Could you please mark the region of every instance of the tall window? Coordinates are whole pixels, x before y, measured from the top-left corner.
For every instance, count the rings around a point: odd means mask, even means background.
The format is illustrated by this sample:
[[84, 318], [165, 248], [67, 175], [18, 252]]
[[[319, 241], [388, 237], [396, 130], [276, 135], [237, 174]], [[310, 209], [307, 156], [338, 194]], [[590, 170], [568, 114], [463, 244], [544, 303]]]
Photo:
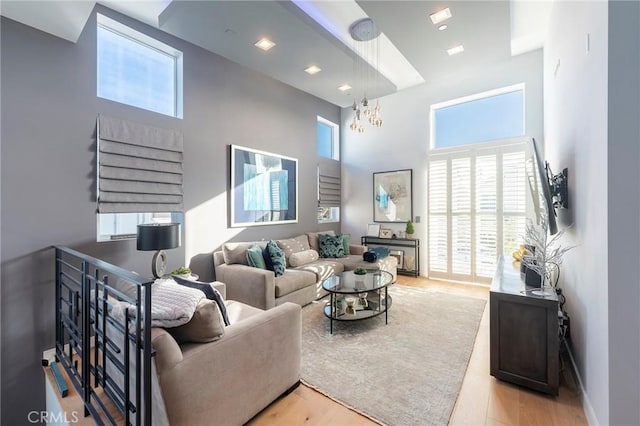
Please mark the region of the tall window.
[[337, 160], [339, 160], [339, 126], [336, 124], [319, 116], [317, 118], [317, 154], [322, 157]]
[[431, 106], [431, 134], [432, 148], [446, 148], [494, 140], [524, 136], [524, 84], [511, 86], [445, 102]]
[[527, 215], [525, 162], [527, 143], [513, 140], [509, 142], [480, 144], [446, 152], [432, 152], [429, 162], [428, 204], [429, 210], [429, 276], [464, 281], [489, 282], [493, 275], [499, 254], [512, 252], [521, 244]]
[[515, 250], [521, 242], [527, 216], [525, 160], [527, 145], [524, 139], [524, 83], [431, 105], [431, 149], [429, 157], [428, 202], [429, 218], [428, 231], [429, 276], [466, 281], [489, 282], [493, 275], [499, 254]]
[[318, 204], [317, 217], [318, 223], [336, 222], [340, 221], [341, 190], [341, 173], [339, 159], [339, 126], [336, 124], [319, 116], [317, 118], [317, 153], [320, 159], [317, 171], [317, 192]]
[[151, 111], [180, 118], [182, 117], [182, 53], [175, 49], [106, 17], [98, 14], [97, 41], [97, 96]]

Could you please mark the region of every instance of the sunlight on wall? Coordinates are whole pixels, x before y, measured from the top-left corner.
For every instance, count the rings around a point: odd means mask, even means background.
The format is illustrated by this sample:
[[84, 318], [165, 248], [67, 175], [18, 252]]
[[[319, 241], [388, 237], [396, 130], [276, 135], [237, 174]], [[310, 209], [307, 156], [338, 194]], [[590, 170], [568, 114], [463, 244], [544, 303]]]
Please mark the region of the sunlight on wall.
[[246, 228], [228, 228], [227, 209], [227, 197], [226, 193], [221, 193], [215, 197], [187, 211], [185, 217], [185, 264], [189, 264], [189, 260], [195, 255], [203, 253], [209, 253], [244, 230]]

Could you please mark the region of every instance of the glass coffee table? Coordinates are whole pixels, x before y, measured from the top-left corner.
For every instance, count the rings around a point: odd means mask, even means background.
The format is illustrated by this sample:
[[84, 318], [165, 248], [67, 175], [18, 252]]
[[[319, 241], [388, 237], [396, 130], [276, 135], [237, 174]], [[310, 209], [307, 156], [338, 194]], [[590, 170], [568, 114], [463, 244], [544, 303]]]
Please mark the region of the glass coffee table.
[[372, 318], [385, 313], [385, 324], [388, 323], [388, 310], [391, 306], [392, 298], [388, 294], [388, 286], [392, 283], [393, 277], [389, 272], [376, 270], [372, 270], [363, 275], [354, 274], [353, 271], [347, 271], [326, 278], [322, 284], [323, 289], [330, 293], [330, 301], [324, 306], [324, 315], [330, 319], [330, 331], [333, 332], [333, 321], [352, 321]]

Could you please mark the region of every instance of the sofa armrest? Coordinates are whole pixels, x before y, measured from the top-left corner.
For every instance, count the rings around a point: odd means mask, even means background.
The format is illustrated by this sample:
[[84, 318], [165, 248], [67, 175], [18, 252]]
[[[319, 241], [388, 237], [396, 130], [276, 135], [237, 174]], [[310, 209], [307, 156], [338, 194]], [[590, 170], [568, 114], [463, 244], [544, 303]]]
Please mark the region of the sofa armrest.
[[221, 282], [225, 283], [227, 299], [239, 301], [252, 306], [265, 310], [272, 309], [275, 305], [275, 276], [273, 271], [261, 269], [239, 264], [233, 264], [229, 265], [224, 264], [216, 266], [216, 279]]
[[237, 322], [226, 328], [223, 337], [219, 340], [211, 343], [183, 345], [183, 359], [171, 368], [161, 372], [160, 377], [163, 395], [171, 424], [210, 424], [213, 418], [216, 424], [243, 424], [283, 393], [299, 381], [301, 361], [301, 307], [288, 302], [269, 310], [259, 313]]
[[366, 250], [367, 252], [367, 247], [362, 245], [351, 245], [349, 246], [350, 250], [350, 254], [355, 255], [362, 255]]
[[155, 360], [156, 364], [156, 368], [159, 374], [165, 370], [169, 370], [183, 360], [181, 349], [173, 337], [163, 328], [154, 327], [151, 330], [152, 347], [156, 352]]
[[221, 294], [222, 298], [226, 300], [227, 299], [226, 292], [226, 287], [225, 283], [217, 281], [215, 281], [210, 283], [211, 286], [217, 290]]

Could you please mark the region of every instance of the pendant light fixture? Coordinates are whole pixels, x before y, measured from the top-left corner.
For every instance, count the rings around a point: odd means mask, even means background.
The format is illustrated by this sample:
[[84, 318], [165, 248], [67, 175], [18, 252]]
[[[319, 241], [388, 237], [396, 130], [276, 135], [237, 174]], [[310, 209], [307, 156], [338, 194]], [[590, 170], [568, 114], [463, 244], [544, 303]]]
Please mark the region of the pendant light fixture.
[[[380, 32], [370, 18], [364, 18], [353, 23], [349, 28], [350, 34], [354, 42], [354, 78], [358, 83], [357, 87], [362, 89], [362, 100], [355, 98], [352, 107], [354, 112], [354, 116], [350, 126], [351, 130], [363, 133], [365, 129], [363, 122], [367, 121], [372, 125], [376, 127], [381, 127], [383, 123], [381, 116], [381, 107], [377, 99], [375, 107], [371, 108], [370, 102], [367, 95], [367, 91], [371, 89], [370, 85], [374, 85], [377, 90], [379, 70], [378, 72], [380, 55], [379, 38]], [[371, 76], [370, 67], [374, 68], [374, 75]]]

